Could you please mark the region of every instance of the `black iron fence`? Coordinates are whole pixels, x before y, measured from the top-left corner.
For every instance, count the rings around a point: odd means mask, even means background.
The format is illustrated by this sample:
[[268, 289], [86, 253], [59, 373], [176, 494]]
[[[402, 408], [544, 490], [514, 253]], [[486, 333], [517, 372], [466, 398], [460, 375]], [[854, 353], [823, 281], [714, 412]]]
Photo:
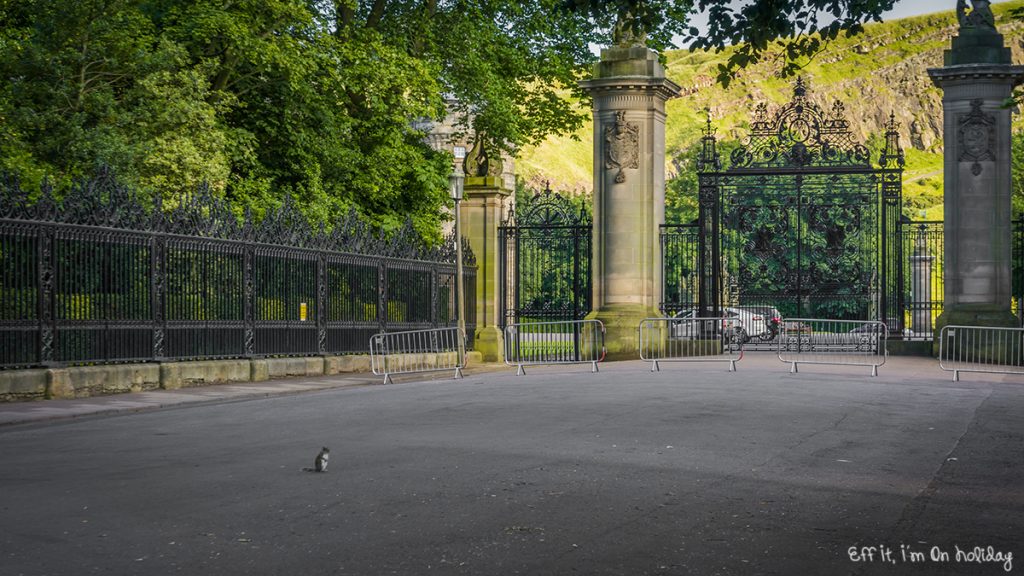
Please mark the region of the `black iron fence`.
[[[903, 252], [906, 256], [905, 273], [907, 280], [905, 288], [906, 298], [905, 324], [907, 328], [902, 336], [906, 339], [933, 340], [935, 320], [943, 310], [944, 286], [943, 276], [944, 256], [944, 240], [943, 223], [939, 221], [904, 221], [901, 226], [901, 235], [903, 243]], [[1011, 279], [1011, 307], [1024, 327], [1024, 220], [1014, 220], [1011, 225], [1012, 242]]]
[[944, 241], [943, 223], [939, 221], [903, 221], [901, 225], [902, 252], [906, 259], [904, 267], [905, 289], [904, 339], [933, 340], [935, 321], [943, 309], [944, 287], [943, 275]]
[[1013, 220], [1011, 229], [1012, 239], [1011, 287], [1012, 301], [1012, 309], [1018, 318], [1021, 327], [1024, 327], [1024, 220]]
[[591, 217], [582, 205], [578, 210], [569, 196], [553, 192], [547, 187], [518, 203], [516, 209], [499, 229], [499, 249], [502, 284], [501, 303], [503, 314], [502, 326], [534, 321], [581, 321], [592, 309], [591, 255], [592, 251]]
[[662, 250], [663, 266], [662, 282], [663, 286], [660, 309], [668, 316], [673, 316], [682, 311], [696, 310], [698, 303], [698, 294], [701, 278], [700, 245], [699, 240], [700, 226], [696, 223], [681, 225], [662, 225], [660, 238]]
[[[368, 352], [372, 333], [456, 325], [456, 271], [453, 240], [438, 248], [424, 247], [409, 227], [389, 239], [374, 233], [352, 213], [329, 232], [314, 229], [290, 200], [258, 222], [249, 214], [239, 219], [222, 200], [203, 190], [168, 210], [158, 201], [149, 207], [103, 172], [96, 179], [73, 188], [60, 203], [45, 189], [33, 200], [13, 181], [0, 182], [0, 368], [115, 362], [354, 353]], [[467, 333], [472, 335], [475, 325], [475, 263], [469, 250], [465, 270]]]
[[[943, 282], [944, 248], [943, 223], [939, 221], [915, 221], [905, 220], [899, 223], [898, 235], [903, 259], [901, 272], [902, 284], [902, 295], [892, 294], [894, 301], [903, 301], [903, 331], [897, 337], [914, 340], [933, 340], [935, 320], [943, 310], [944, 287]], [[702, 287], [699, 227], [694, 224], [662, 226], [663, 278], [663, 301], [660, 309], [667, 315], [697, 308]], [[1024, 325], [1024, 219], [1012, 222], [1012, 308]], [[722, 295], [722, 301], [741, 304], [763, 304], [763, 302], [749, 302], [740, 289], [740, 295], [729, 293]], [[881, 318], [876, 305], [873, 316]], [[729, 290], [732, 286], [727, 285], [722, 289]], [[704, 290], [710, 285], [704, 281]], [[877, 293], [872, 300], [878, 301]]]

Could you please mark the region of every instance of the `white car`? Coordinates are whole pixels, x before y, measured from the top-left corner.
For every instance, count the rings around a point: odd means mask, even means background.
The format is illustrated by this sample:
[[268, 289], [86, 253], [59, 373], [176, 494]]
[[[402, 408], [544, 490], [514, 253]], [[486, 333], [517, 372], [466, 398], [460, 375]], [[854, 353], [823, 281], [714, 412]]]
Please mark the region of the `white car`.
[[[736, 341], [744, 343], [750, 341], [752, 335], [758, 335], [763, 333], [768, 329], [763, 315], [747, 310], [730, 307], [724, 307], [720, 319], [722, 328], [732, 333]], [[675, 338], [688, 338], [714, 331], [719, 319], [709, 319], [705, 316], [702, 321], [693, 321], [698, 317], [696, 308], [688, 311], [681, 311], [672, 317], [681, 321], [671, 323], [671, 335]], [[702, 327], [697, 326], [702, 322], [706, 324]], [[714, 320], [715, 325], [707, 325]]]

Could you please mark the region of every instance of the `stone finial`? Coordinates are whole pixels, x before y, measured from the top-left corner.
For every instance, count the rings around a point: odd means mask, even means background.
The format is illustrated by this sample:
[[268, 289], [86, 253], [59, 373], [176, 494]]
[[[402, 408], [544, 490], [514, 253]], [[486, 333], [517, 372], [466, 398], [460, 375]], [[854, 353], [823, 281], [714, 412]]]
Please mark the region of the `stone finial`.
[[500, 152], [489, 151], [490, 146], [486, 144], [486, 136], [484, 132], [480, 131], [475, 138], [473, 147], [467, 155], [463, 165], [463, 170], [466, 176], [473, 177], [483, 177], [490, 176], [501, 177], [503, 170], [503, 164], [501, 159]]
[[967, 4], [966, 0], [958, 0], [957, 7], [957, 17], [961, 28], [987, 28], [995, 30], [995, 19], [990, 7], [990, 0], [972, 0], [972, 9], [969, 15], [966, 11]]

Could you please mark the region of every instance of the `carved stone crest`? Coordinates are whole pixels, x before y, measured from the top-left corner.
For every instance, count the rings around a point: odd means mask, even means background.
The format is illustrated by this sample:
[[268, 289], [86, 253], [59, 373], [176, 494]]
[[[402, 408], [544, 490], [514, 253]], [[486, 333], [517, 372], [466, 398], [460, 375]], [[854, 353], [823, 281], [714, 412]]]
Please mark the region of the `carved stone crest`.
[[982, 100], [976, 99], [971, 101], [971, 112], [961, 117], [959, 121], [959, 141], [958, 162], [973, 162], [971, 170], [975, 176], [979, 175], [982, 171], [981, 161], [990, 161], [995, 160], [994, 149], [995, 142], [994, 117], [981, 111]]
[[639, 125], [625, 120], [625, 111], [617, 111], [616, 116], [616, 122], [606, 127], [604, 132], [605, 146], [605, 169], [618, 169], [615, 179], [616, 184], [625, 182], [625, 175], [623, 170], [627, 168], [634, 169], [639, 168]]

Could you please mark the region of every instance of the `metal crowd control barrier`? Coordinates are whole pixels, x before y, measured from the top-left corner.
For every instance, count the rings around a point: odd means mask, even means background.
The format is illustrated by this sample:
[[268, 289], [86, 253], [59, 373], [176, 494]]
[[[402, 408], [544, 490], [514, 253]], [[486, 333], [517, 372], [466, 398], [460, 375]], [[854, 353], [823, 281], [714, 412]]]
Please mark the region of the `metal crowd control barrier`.
[[1021, 346], [1024, 341], [1024, 329], [1018, 328], [984, 327], [949, 325], [942, 328], [940, 335], [939, 355], [940, 367], [944, 370], [953, 372], [953, 381], [959, 381], [959, 372], [999, 373], [1006, 374], [1024, 374], [1024, 353]]
[[505, 330], [505, 363], [510, 366], [518, 366], [517, 375], [525, 374], [524, 365], [573, 364], [592, 364], [592, 372], [598, 372], [598, 363], [603, 361], [606, 353], [604, 324], [597, 320], [581, 320], [579, 321], [559, 321], [525, 322], [508, 325]]
[[384, 333], [378, 333], [370, 338], [371, 365], [373, 374], [384, 376], [384, 383], [393, 382], [391, 375], [433, 371], [454, 370], [456, 379], [462, 378], [462, 370], [465, 366], [465, 339], [457, 327]]
[[877, 376], [879, 367], [885, 363], [887, 352], [887, 329], [884, 323], [877, 321], [862, 321], [796, 318], [783, 318], [778, 342], [778, 356], [781, 361], [791, 364], [791, 373], [797, 373], [799, 363], [836, 365], [871, 366], [873, 376]]
[[705, 317], [706, 318], [648, 318], [640, 322], [639, 331], [639, 346], [641, 359], [652, 363], [651, 372], [660, 371], [660, 362], [729, 362], [729, 371], [736, 371], [736, 362], [743, 358], [743, 345], [737, 336], [734, 325], [734, 320], [729, 319]]

